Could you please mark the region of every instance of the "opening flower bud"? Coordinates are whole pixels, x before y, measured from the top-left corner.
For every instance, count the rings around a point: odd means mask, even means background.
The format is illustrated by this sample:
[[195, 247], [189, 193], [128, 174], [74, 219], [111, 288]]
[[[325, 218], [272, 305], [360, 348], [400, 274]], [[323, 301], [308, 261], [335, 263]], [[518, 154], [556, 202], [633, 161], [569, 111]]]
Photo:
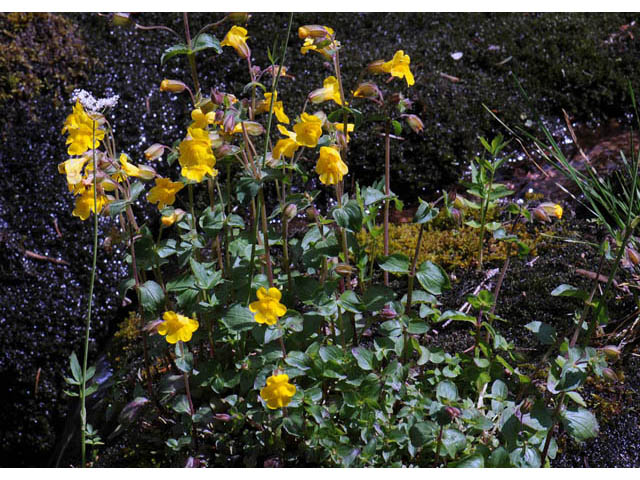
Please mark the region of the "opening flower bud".
[[247, 134], [251, 136], [257, 136], [261, 135], [265, 132], [264, 128], [260, 123], [252, 121], [242, 121], [244, 122], [237, 123], [233, 129], [233, 133], [243, 133], [243, 125]]
[[338, 264], [335, 268], [335, 270], [339, 275], [343, 276], [347, 276], [353, 274], [354, 270], [355, 269], [351, 266], [347, 264], [341, 263], [342, 264]]
[[609, 381], [613, 383], [618, 383], [619, 379], [617, 375], [613, 369], [607, 367], [602, 370], [603, 377]]
[[548, 216], [553, 216], [561, 220], [563, 214], [563, 210], [561, 206], [557, 204], [550, 202], [541, 203], [538, 207], [544, 210]]
[[322, 38], [328, 36], [329, 32], [326, 27], [319, 25], [305, 25], [298, 28], [298, 34], [300, 39], [305, 39], [309, 37], [314, 38]]
[[177, 80], [165, 79], [160, 83], [160, 90], [175, 93], [180, 93], [184, 91], [187, 87], [183, 82]]
[[417, 116], [413, 114], [407, 114], [402, 116], [404, 117], [404, 118], [409, 127], [416, 133], [421, 133], [424, 129], [424, 125], [420, 118]]
[[297, 213], [297, 206], [294, 204], [291, 204], [287, 205], [284, 211], [284, 216], [289, 220], [290, 220], [296, 217]]
[[383, 66], [385, 64], [385, 60], [380, 59], [370, 63], [367, 67], [367, 71], [371, 73], [378, 74], [388, 73]]
[[150, 161], [156, 160], [162, 156], [165, 148], [167, 148], [163, 145], [158, 143], [154, 143], [144, 151], [145, 158]]
[[309, 219], [313, 221], [315, 221], [317, 218], [319, 214], [318, 210], [313, 206], [311, 206], [306, 209], [306, 214]]
[[156, 175], [156, 171], [152, 167], [145, 165], [139, 165], [138, 168], [138, 177], [144, 180], [152, 180]]
[[385, 305], [380, 312], [379, 311], [381, 317], [387, 320], [391, 320], [395, 318], [397, 316], [397, 312], [395, 311], [391, 305]]
[[620, 357], [621, 353], [620, 348], [614, 345], [608, 345], [606, 346], [601, 348], [602, 352], [604, 353], [608, 360], [613, 361], [617, 361]]
[[112, 19], [113, 25], [121, 27], [127, 27], [133, 24], [130, 13], [118, 12], [113, 14]]
[[227, 19], [232, 23], [236, 25], [245, 25], [247, 24], [250, 17], [250, 15], [246, 12], [232, 12], [227, 15]]
[[539, 206], [532, 210], [532, 212], [533, 216], [536, 220], [544, 222], [550, 222], [551, 220], [545, 209]]

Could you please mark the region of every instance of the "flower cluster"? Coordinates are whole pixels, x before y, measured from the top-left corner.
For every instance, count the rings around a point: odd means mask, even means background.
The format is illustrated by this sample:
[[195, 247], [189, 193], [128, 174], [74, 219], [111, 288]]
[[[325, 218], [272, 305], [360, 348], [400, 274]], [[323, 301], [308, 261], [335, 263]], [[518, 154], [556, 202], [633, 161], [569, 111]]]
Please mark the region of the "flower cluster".
[[303, 55], [310, 51], [314, 51], [323, 55], [326, 59], [331, 60], [340, 47], [340, 42], [335, 39], [334, 30], [327, 26], [313, 25], [306, 25], [298, 28], [298, 32], [299, 38], [304, 41], [300, 51]]

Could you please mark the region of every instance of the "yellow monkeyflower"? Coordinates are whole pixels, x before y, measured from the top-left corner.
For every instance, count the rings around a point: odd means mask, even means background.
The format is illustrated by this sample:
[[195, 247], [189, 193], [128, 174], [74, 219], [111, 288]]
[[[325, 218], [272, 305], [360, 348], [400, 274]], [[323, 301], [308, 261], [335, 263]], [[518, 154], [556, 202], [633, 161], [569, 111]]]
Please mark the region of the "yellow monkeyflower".
[[[93, 186], [79, 189], [79, 194], [76, 198], [75, 207], [72, 213], [73, 216], [77, 216], [83, 221], [87, 219], [92, 211], [95, 213], [94, 206], [94, 191]], [[108, 202], [107, 197], [98, 191], [97, 198], [97, 210], [99, 214]]]
[[563, 214], [563, 208], [558, 204], [550, 202], [540, 203], [539, 208], [543, 209], [548, 215], [554, 216], [559, 219], [561, 219]]
[[260, 390], [260, 397], [266, 402], [268, 409], [276, 409], [285, 407], [290, 403], [292, 398], [296, 394], [296, 389], [295, 385], [289, 383], [289, 378], [287, 374], [282, 374], [278, 375], [273, 375], [267, 378], [265, 387]]
[[393, 59], [382, 64], [380, 68], [384, 73], [389, 73], [394, 77], [405, 78], [408, 86], [412, 86], [415, 83], [413, 75], [409, 67], [410, 61], [410, 57], [404, 54], [403, 50], [398, 50], [394, 55]]
[[[285, 113], [283, 107], [283, 101], [277, 101], [277, 91], [273, 96], [273, 111], [276, 116], [277, 120], [282, 123], [289, 124], [290, 122], [288, 117]], [[259, 102], [256, 107], [256, 114], [264, 113], [269, 112], [272, 95], [271, 91], [264, 94], [265, 99]]]
[[85, 165], [89, 159], [89, 157], [75, 157], [67, 160], [63, 162], [58, 165], [58, 171], [62, 174], [66, 174], [66, 179], [70, 190], [73, 190], [73, 187], [78, 184], [82, 181], [82, 171]]
[[249, 57], [250, 53], [250, 49], [246, 43], [248, 31], [244, 28], [239, 26], [233, 26], [226, 35], [220, 45], [224, 47], [225, 46], [230, 46], [234, 48], [240, 57], [245, 59]]
[[309, 98], [312, 103], [316, 104], [331, 100], [333, 100], [337, 105], [342, 105], [342, 102], [338, 80], [335, 76], [328, 76], [323, 83], [323, 87], [313, 91], [309, 94]]
[[315, 51], [321, 54], [330, 61], [335, 52], [340, 46], [340, 42], [334, 39], [333, 40], [334, 30], [327, 26], [311, 25], [305, 25], [307, 26], [300, 27], [298, 32], [300, 39], [304, 39], [303, 45], [301, 48], [301, 52], [304, 56], [309, 51]]
[[243, 132], [243, 126], [247, 134], [251, 136], [257, 136], [262, 135], [265, 131], [264, 127], [260, 123], [253, 121], [242, 121], [237, 123], [236, 123], [231, 133], [234, 134], [238, 134]]
[[283, 155], [288, 158], [292, 158], [300, 146], [294, 139], [290, 138], [283, 139], [279, 139], [273, 149], [272, 155], [274, 159], [280, 159]]
[[[68, 146], [68, 154], [73, 155], [81, 155], [90, 149], [95, 149], [99, 147], [100, 141], [104, 139], [105, 132], [98, 125], [85, 111], [79, 100], [77, 100], [72, 112], [66, 119], [62, 131], [69, 134], [66, 143]], [[95, 124], [95, 133], [94, 130], [94, 122]]]
[[159, 209], [163, 209], [167, 205], [172, 205], [175, 201], [175, 196], [185, 185], [181, 182], [173, 182], [169, 179], [165, 178], [156, 178], [155, 182], [156, 184], [149, 192], [147, 195], [147, 200], [152, 203], [157, 203]]
[[298, 144], [306, 147], [313, 148], [317, 145], [318, 140], [322, 133], [322, 120], [314, 115], [312, 115], [305, 113], [301, 113], [301, 121], [296, 124], [293, 128], [296, 136], [295, 139]]
[[180, 220], [185, 214], [183, 210], [178, 208], [174, 210], [171, 214], [161, 216], [161, 222], [164, 227], [168, 227], [172, 226], [175, 222]]
[[175, 344], [179, 341], [186, 342], [190, 341], [193, 333], [199, 328], [199, 324], [197, 320], [178, 314], [172, 311], [166, 311], [163, 315], [164, 322], [157, 326], [157, 330], [159, 334], [165, 336], [166, 341], [171, 344]]
[[215, 112], [212, 111], [205, 114], [200, 108], [195, 108], [191, 113], [191, 117], [193, 122], [189, 128], [193, 128], [204, 129], [209, 125], [215, 123]]
[[207, 174], [214, 178], [219, 172], [214, 168], [216, 161], [215, 157], [213, 153], [211, 140], [207, 131], [199, 128], [189, 128], [187, 138], [180, 143], [179, 147], [180, 155], [178, 160], [182, 168], [181, 173], [184, 177], [200, 183]]
[[332, 147], [320, 147], [320, 155], [317, 162], [316, 171], [319, 175], [320, 181], [326, 185], [334, 185], [341, 181], [344, 175], [348, 174], [348, 167], [342, 160], [339, 151]]
[[249, 306], [249, 310], [255, 314], [254, 317], [257, 323], [270, 325], [274, 325], [281, 316], [285, 315], [287, 308], [279, 302], [282, 296], [281, 292], [277, 288], [272, 287], [267, 291], [264, 287], [260, 287], [257, 292], [258, 301], [252, 302]]

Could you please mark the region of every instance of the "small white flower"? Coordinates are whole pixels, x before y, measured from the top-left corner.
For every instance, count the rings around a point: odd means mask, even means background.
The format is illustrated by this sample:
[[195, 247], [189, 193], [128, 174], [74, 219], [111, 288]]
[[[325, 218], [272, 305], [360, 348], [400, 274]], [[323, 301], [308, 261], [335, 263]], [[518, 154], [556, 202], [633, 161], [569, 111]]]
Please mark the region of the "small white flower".
[[119, 95], [115, 95], [111, 97], [96, 99], [91, 93], [81, 89], [77, 89], [73, 91], [71, 98], [72, 102], [79, 100], [80, 102], [87, 111], [98, 112], [108, 108], [113, 108], [117, 103], [119, 99]]

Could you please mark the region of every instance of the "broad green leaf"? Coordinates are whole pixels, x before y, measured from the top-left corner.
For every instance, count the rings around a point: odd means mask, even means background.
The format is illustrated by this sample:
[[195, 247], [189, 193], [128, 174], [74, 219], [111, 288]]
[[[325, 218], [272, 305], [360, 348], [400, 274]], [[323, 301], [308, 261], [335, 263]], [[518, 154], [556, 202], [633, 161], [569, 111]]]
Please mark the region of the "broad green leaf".
[[525, 328], [529, 330], [535, 334], [539, 342], [546, 345], [551, 345], [555, 342], [556, 338], [556, 333], [555, 329], [551, 326], [545, 323], [538, 321], [533, 321], [525, 325]]
[[177, 44], [170, 47], [164, 51], [161, 57], [161, 65], [162, 65], [171, 58], [177, 55], [184, 55], [189, 54], [190, 50], [188, 46], [184, 44]]
[[516, 467], [521, 468], [539, 468], [541, 465], [541, 461], [540, 456], [537, 449], [529, 446], [525, 447], [519, 447], [512, 451], [509, 457], [511, 464]]
[[585, 408], [580, 407], [576, 408], [569, 408], [561, 411], [560, 415], [565, 428], [574, 440], [581, 442], [597, 436], [599, 429], [598, 423], [594, 414]]
[[70, 364], [70, 368], [74, 379], [78, 384], [82, 383], [82, 370], [75, 352], [72, 352], [69, 358]]
[[186, 395], [180, 395], [172, 406], [173, 410], [178, 413], [183, 413], [189, 415], [191, 414], [189, 403]]
[[356, 359], [358, 364], [361, 369], [368, 371], [373, 369], [373, 353], [365, 348], [360, 346], [351, 349], [352, 353]]
[[207, 49], [212, 48], [219, 54], [222, 53], [222, 48], [217, 38], [212, 35], [207, 33], [204, 33], [197, 36], [192, 42], [193, 48], [192, 47], [193, 52], [196, 52]]
[[345, 310], [354, 313], [359, 313], [361, 310], [361, 304], [360, 300], [355, 292], [351, 290], [346, 290], [340, 297], [337, 302], [340, 307]]
[[484, 458], [481, 454], [474, 454], [464, 458], [457, 462], [450, 464], [449, 467], [460, 468], [484, 468], [485, 463]]
[[409, 273], [409, 258], [405, 255], [400, 253], [396, 253], [391, 255], [387, 257], [382, 257], [379, 264], [381, 269], [388, 272], [395, 273]]
[[428, 421], [423, 422], [419, 422], [412, 426], [409, 432], [411, 443], [416, 447], [420, 447], [436, 440], [438, 430], [438, 426], [434, 422]]
[[256, 324], [253, 313], [247, 307], [243, 307], [240, 303], [232, 306], [222, 318], [222, 323], [232, 332], [239, 332], [251, 330]]
[[424, 290], [434, 295], [440, 295], [444, 289], [451, 289], [449, 278], [445, 271], [442, 268], [430, 261], [425, 261], [420, 266], [416, 273], [416, 277]]
[[439, 382], [436, 388], [436, 396], [441, 399], [445, 399], [451, 401], [457, 400], [458, 396], [458, 391], [456, 386], [453, 382], [446, 380]]
[[140, 286], [140, 298], [143, 309], [147, 313], [152, 314], [159, 310], [164, 304], [165, 296], [161, 286], [153, 280], [149, 280]]
[[577, 288], [567, 284], [561, 284], [552, 291], [551, 294], [553, 296], [565, 296], [579, 298], [585, 300], [588, 298], [588, 294], [583, 290]]
[[376, 311], [381, 310], [384, 306], [395, 298], [395, 294], [392, 289], [379, 285], [375, 285], [368, 288], [364, 293], [362, 302], [364, 305], [365, 310], [372, 311]]
[[356, 200], [351, 200], [341, 208], [336, 208], [332, 211], [332, 215], [338, 225], [351, 231], [357, 233], [359, 233], [362, 227], [362, 212]]
[[419, 199], [420, 203], [413, 220], [417, 224], [423, 224], [428, 222], [436, 218], [440, 209], [432, 207], [429, 203]]
[[466, 438], [464, 434], [459, 431], [454, 429], [448, 428], [443, 431], [442, 440], [442, 445], [445, 450], [451, 458], [453, 458], [466, 447]]

